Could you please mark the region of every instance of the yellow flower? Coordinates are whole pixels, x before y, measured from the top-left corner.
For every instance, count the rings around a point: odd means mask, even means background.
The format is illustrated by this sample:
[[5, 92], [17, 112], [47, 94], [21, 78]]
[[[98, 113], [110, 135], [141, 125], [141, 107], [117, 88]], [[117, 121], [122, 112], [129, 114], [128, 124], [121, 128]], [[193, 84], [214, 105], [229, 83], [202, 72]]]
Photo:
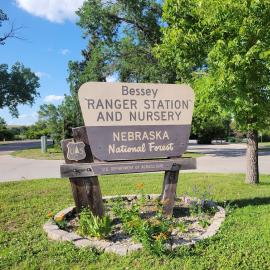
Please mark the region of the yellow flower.
[[50, 218], [54, 215], [53, 214], [50, 210], [47, 214], [47, 217]]
[[55, 221], [58, 222], [64, 221], [63, 220], [65, 216], [66, 215], [62, 214], [60, 215], [55, 217]]
[[154, 239], [158, 241], [159, 240], [166, 240], [168, 238], [167, 234], [166, 234], [162, 232], [161, 233], [155, 236], [154, 235]]
[[140, 190], [144, 188], [144, 184], [142, 183], [137, 183], [136, 186], [136, 188]]
[[152, 225], [155, 226], [159, 226], [161, 223], [161, 221], [157, 219], [152, 218], [149, 220]]

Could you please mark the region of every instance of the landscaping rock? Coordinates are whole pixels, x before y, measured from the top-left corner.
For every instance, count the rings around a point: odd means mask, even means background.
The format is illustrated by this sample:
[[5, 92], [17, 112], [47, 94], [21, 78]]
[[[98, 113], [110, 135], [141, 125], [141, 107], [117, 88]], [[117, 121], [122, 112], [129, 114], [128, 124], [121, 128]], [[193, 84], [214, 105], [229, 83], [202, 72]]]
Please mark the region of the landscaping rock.
[[100, 251], [103, 251], [110, 246], [113, 245], [111, 242], [103, 240], [90, 240], [92, 245], [92, 247], [93, 247]]
[[80, 240], [76, 240], [72, 242], [74, 243], [76, 247], [92, 247], [91, 241], [87, 239], [78, 239]]
[[67, 232], [62, 230], [56, 229], [58, 230], [50, 230], [47, 232], [48, 236], [49, 239], [58, 241], [61, 240], [62, 240], [63, 236], [67, 235], [69, 233]]
[[138, 243], [136, 244], [132, 244], [128, 246], [128, 253], [131, 253], [135, 251], [141, 250], [143, 248], [142, 244]]
[[65, 241], [69, 241], [71, 242], [75, 240], [83, 239], [83, 238], [75, 233], [71, 232], [69, 233], [68, 233], [62, 237], [62, 240]]
[[128, 246], [126, 246], [119, 244], [114, 244], [110, 246], [105, 249], [106, 252], [113, 253], [123, 256], [127, 255], [128, 251]]
[[63, 210], [62, 210], [55, 215], [54, 218], [54, 219], [58, 218], [62, 216], [66, 217], [67, 215], [71, 215], [75, 209], [75, 208], [76, 207], [72, 206], [67, 208]]
[[55, 230], [59, 229], [57, 225], [56, 225], [51, 222], [48, 222], [44, 224], [43, 228], [45, 231], [45, 232], [53, 230]]

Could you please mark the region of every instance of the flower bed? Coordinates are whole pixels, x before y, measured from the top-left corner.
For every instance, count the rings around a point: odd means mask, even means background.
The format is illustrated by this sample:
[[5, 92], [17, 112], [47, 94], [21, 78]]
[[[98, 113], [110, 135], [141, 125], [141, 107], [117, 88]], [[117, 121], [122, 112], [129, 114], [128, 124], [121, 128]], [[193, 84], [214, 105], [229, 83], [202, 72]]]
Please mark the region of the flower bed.
[[50, 239], [54, 240], [71, 241], [78, 247], [87, 246], [103, 251], [116, 253], [120, 255], [124, 255], [140, 249], [144, 247], [155, 253], [159, 254], [169, 250], [173, 250], [181, 245], [192, 245], [197, 241], [213, 236], [218, 230], [225, 217], [225, 210], [211, 201], [201, 200], [195, 198], [185, 197], [178, 197], [176, 201], [172, 217], [165, 217], [162, 213], [162, 204], [159, 199], [159, 195], [145, 195], [110, 196], [103, 197], [107, 215], [101, 219], [94, 217], [86, 210], [81, 213], [79, 218], [75, 213], [75, 208], [71, 207], [59, 212], [43, 226]]

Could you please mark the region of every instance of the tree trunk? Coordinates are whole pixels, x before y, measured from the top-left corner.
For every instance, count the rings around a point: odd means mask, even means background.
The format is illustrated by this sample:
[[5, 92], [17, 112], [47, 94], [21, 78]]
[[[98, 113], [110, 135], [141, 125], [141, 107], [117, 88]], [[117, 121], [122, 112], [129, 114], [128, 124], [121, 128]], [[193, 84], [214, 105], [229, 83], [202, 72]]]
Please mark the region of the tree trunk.
[[246, 156], [247, 164], [246, 179], [246, 183], [253, 184], [258, 184], [259, 182], [259, 177], [258, 158], [258, 132], [254, 130], [250, 131], [248, 131], [247, 136], [247, 149]]

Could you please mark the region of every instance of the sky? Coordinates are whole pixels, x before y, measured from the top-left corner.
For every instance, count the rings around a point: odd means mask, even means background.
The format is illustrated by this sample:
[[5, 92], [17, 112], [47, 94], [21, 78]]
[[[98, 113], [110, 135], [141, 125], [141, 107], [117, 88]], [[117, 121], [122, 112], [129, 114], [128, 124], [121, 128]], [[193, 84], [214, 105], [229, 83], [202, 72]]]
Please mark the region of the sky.
[[77, 18], [75, 12], [82, 4], [84, 0], [0, 0], [0, 7], [9, 17], [9, 24], [7, 23], [0, 28], [0, 32], [7, 30], [12, 22], [17, 27], [22, 27], [17, 34], [24, 39], [8, 39], [5, 45], [0, 45], [0, 63], [11, 66], [18, 61], [28, 67], [39, 76], [41, 85], [38, 90], [40, 94], [32, 107], [28, 105], [21, 105], [18, 107], [19, 111], [19, 118], [13, 118], [9, 113], [7, 108], [1, 109], [0, 114], [9, 125], [32, 125], [37, 119], [37, 113], [40, 105], [47, 103], [60, 104], [63, 99], [64, 94], [69, 94], [69, 87], [66, 79], [68, 75], [68, 61], [73, 60], [81, 60], [81, 50], [85, 48], [87, 41], [82, 38], [83, 33], [80, 27], [76, 25]]

